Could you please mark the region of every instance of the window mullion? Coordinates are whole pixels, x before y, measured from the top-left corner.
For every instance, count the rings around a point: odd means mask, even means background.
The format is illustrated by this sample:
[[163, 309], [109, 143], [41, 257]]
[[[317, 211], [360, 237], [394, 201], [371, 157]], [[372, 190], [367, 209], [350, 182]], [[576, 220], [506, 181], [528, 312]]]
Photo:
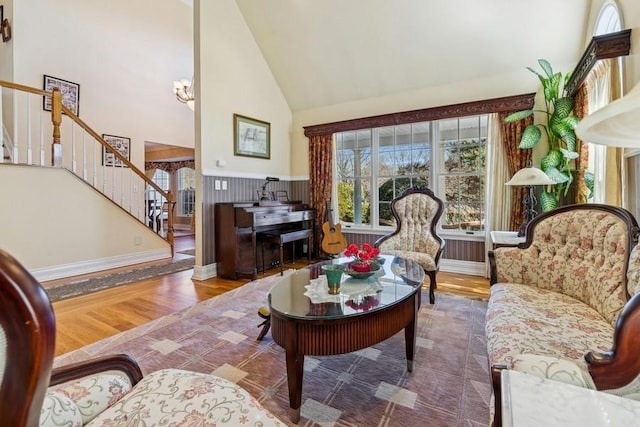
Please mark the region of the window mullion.
[[370, 187], [371, 189], [369, 214], [370, 216], [370, 227], [375, 228], [379, 225], [379, 196], [378, 185], [377, 185], [380, 172], [379, 171], [379, 133], [378, 129], [372, 129], [371, 138], [371, 156], [372, 154], [371, 181]]

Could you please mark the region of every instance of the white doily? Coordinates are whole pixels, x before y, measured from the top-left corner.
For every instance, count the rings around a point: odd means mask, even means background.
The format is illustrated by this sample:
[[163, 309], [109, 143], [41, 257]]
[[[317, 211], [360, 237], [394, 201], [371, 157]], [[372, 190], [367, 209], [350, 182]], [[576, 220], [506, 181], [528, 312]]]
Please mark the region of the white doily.
[[328, 293], [328, 286], [325, 274], [318, 277], [318, 278], [310, 280], [310, 284], [305, 286], [306, 290], [304, 295], [310, 298], [312, 303], [316, 304], [330, 302], [340, 302], [345, 299], [347, 300], [365, 296], [374, 295], [382, 289], [382, 285], [375, 280], [360, 280], [348, 279], [340, 284], [340, 294], [333, 295]]

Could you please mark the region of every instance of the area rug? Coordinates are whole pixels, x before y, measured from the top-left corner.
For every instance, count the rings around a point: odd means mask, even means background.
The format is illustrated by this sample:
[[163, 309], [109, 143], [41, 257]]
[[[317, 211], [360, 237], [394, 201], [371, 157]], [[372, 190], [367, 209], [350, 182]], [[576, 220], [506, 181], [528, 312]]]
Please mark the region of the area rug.
[[[335, 356], [306, 356], [305, 362], [300, 426], [464, 426], [473, 427], [488, 426], [490, 389], [484, 325], [486, 301], [439, 293], [434, 306], [428, 305], [428, 296], [425, 291], [420, 312], [414, 370], [409, 374], [406, 369], [404, 337], [403, 331], [377, 345], [357, 352]], [[280, 276], [276, 275], [249, 283], [239, 288], [180, 311], [58, 357], [54, 364], [58, 366], [104, 354], [129, 353], [137, 359], [144, 373], [170, 367], [214, 374], [236, 382], [247, 390], [282, 421], [290, 425], [288, 393], [284, 351], [267, 334], [263, 341], [256, 341], [261, 320], [256, 313], [258, 308], [265, 303], [269, 289]]]
[[181, 260], [123, 271], [93, 278], [67, 282], [49, 287], [44, 287], [46, 292], [52, 302], [101, 290], [123, 285], [150, 278], [186, 270], [194, 267], [195, 258], [187, 258]]

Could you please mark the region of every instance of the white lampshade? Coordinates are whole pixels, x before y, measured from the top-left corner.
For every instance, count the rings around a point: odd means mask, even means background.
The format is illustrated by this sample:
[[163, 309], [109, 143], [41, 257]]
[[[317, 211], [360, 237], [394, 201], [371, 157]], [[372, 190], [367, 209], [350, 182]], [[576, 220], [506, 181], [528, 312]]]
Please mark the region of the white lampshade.
[[614, 101], [582, 119], [576, 129], [577, 136], [584, 141], [592, 143], [620, 147], [640, 147], [640, 84], [637, 84], [630, 92], [623, 97]]
[[509, 181], [504, 185], [511, 186], [525, 186], [548, 185], [554, 185], [555, 183], [540, 169], [533, 167], [526, 167], [517, 171]]

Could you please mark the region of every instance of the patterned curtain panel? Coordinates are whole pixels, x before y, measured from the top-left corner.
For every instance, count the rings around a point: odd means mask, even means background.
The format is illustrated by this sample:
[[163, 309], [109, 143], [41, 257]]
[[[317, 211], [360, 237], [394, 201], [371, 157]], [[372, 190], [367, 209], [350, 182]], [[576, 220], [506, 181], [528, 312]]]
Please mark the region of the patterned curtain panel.
[[[528, 166], [531, 161], [531, 150], [522, 150], [518, 148], [522, 134], [527, 126], [533, 123], [533, 117], [531, 116], [516, 123], [504, 123], [503, 119], [512, 112], [499, 113], [499, 122], [501, 123], [504, 149], [507, 157], [507, 165], [511, 176], [524, 167]], [[516, 232], [524, 220], [524, 210], [523, 201], [526, 189], [523, 187], [512, 187], [512, 200], [509, 230]]]
[[[577, 141], [576, 150], [580, 156], [576, 160], [575, 165], [576, 173], [575, 177], [576, 193], [576, 198], [575, 203], [582, 204], [587, 202], [586, 196], [588, 195], [589, 191], [586, 185], [584, 171], [588, 169], [589, 152], [587, 143], [578, 138]], [[575, 104], [574, 108], [574, 112], [577, 117], [581, 119], [588, 115], [589, 108], [588, 95], [588, 85], [586, 81], [579, 86], [576, 92], [574, 100]]]
[[[322, 225], [327, 217], [326, 201], [330, 199], [332, 191], [333, 170], [332, 165], [332, 156], [333, 134], [325, 135], [311, 136], [309, 139], [309, 150], [310, 192], [310, 201], [311, 207], [316, 209], [317, 215], [317, 222]], [[320, 241], [319, 236], [315, 236], [318, 242]]]
[[190, 168], [195, 169], [195, 160], [185, 160], [187, 161], [163, 162], [145, 162], [145, 170], [158, 169], [166, 171], [168, 173], [173, 173], [178, 170], [186, 167]]

